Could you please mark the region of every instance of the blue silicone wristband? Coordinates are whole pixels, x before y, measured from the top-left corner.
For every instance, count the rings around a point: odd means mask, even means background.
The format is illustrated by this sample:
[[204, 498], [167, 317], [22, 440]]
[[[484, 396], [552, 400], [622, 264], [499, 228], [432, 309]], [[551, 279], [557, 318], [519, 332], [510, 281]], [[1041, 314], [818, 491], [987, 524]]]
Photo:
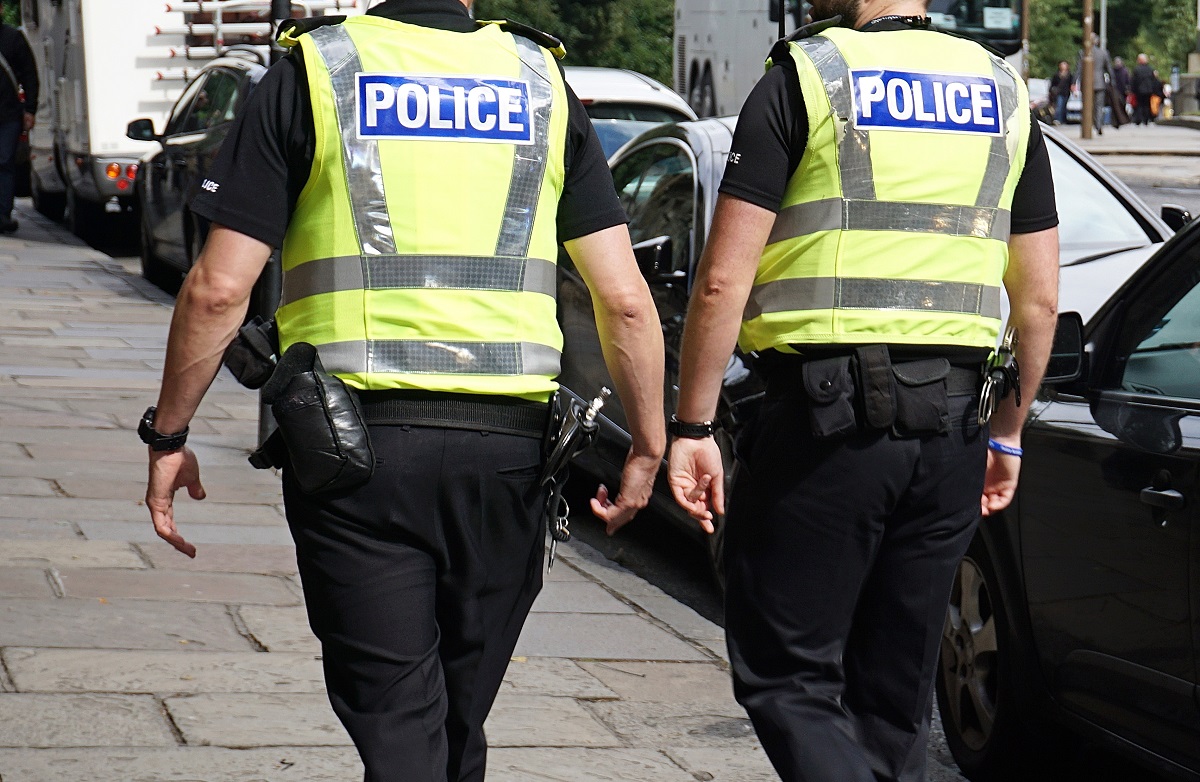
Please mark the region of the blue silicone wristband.
[[1009, 446], [999, 442], [994, 439], [989, 439], [988, 446], [991, 449], [1004, 454], [1020, 458], [1023, 457], [1023, 449], [1018, 447]]

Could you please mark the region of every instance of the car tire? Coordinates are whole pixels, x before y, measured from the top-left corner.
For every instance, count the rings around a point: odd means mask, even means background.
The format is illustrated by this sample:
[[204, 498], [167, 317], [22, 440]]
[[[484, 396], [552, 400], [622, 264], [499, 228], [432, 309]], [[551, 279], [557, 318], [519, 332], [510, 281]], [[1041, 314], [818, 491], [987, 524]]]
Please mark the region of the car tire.
[[101, 220], [105, 216], [100, 206], [80, 197], [76, 190], [68, 183], [66, 190], [66, 219], [68, 229], [76, 236], [86, 242], [91, 242], [98, 237]]
[[49, 219], [56, 222], [62, 219], [66, 205], [66, 193], [53, 193], [43, 190], [36, 175], [32, 175], [31, 180], [31, 194], [35, 210]]
[[994, 563], [980, 535], [976, 534], [956, 573], [943, 632], [936, 681], [936, 695], [947, 743], [963, 774], [974, 782], [997, 782], [1034, 777], [1057, 749], [1060, 755], [1065, 744], [1056, 727], [1046, 723], [1033, 705], [1028, 678], [1017, 673], [1024, 669], [1021, 651], [1012, 633], [1011, 608], [1006, 602]]
[[140, 254], [142, 277], [167, 293], [176, 293], [180, 285], [182, 278], [180, 273], [160, 258], [154, 251], [149, 231], [139, 213]]

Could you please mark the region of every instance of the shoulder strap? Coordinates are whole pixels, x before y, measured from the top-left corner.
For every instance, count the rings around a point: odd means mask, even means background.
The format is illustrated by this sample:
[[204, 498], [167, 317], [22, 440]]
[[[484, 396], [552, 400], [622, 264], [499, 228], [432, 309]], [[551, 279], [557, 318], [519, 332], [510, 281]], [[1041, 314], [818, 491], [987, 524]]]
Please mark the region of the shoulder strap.
[[481, 27], [485, 25], [496, 25], [506, 32], [523, 37], [550, 51], [560, 60], [566, 56], [566, 50], [561, 40], [554, 36], [518, 22], [507, 20], [495, 20], [491, 21], [477, 21], [477, 25]]
[[332, 15], [328, 16], [314, 17], [300, 19], [286, 19], [281, 22], [277, 32], [276, 39], [280, 46], [286, 49], [291, 49], [298, 43], [299, 37], [323, 26], [340, 24], [346, 20], [346, 15]]

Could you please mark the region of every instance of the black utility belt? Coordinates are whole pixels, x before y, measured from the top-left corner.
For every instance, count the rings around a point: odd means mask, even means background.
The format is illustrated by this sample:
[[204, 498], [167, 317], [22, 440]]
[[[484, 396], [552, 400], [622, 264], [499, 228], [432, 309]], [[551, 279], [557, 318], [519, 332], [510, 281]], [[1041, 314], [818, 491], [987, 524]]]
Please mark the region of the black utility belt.
[[550, 407], [548, 403], [489, 395], [485, 396], [461, 394], [403, 390], [389, 391], [357, 391], [364, 423], [376, 425], [411, 425], [486, 431], [521, 436], [541, 438], [545, 435], [549, 419]]
[[887, 345], [864, 345], [840, 355], [773, 362], [767, 377], [767, 394], [793, 395], [798, 392], [806, 399], [813, 436], [819, 439], [843, 437], [860, 431], [889, 430], [898, 437], [918, 437], [949, 432], [952, 426], [948, 401], [951, 396], [976, 396], [981, 383], [982, 367], [955, 366], [946, 358], [930, 358], [892, 362]]

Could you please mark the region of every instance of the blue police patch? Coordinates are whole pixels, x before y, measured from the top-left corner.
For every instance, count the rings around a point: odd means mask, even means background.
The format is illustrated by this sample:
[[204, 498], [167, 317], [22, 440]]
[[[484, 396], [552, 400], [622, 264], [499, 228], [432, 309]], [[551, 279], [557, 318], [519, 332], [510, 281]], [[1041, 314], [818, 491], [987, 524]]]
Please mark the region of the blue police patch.
[[995, 79], [976, 75], [931, 73], [870, 69], [850, 71], [856, 126], [906, 130], [1000, 135], [1002, 131], [998, 91]]
[[357, 130], [360, 138], [389, 139], [423, 139], [474, 142], [529, 144], [533, 143], [533, 121], [527, 81], [477, 77], [454, 77], [369, 73], [358, 73], [356, 95]]

